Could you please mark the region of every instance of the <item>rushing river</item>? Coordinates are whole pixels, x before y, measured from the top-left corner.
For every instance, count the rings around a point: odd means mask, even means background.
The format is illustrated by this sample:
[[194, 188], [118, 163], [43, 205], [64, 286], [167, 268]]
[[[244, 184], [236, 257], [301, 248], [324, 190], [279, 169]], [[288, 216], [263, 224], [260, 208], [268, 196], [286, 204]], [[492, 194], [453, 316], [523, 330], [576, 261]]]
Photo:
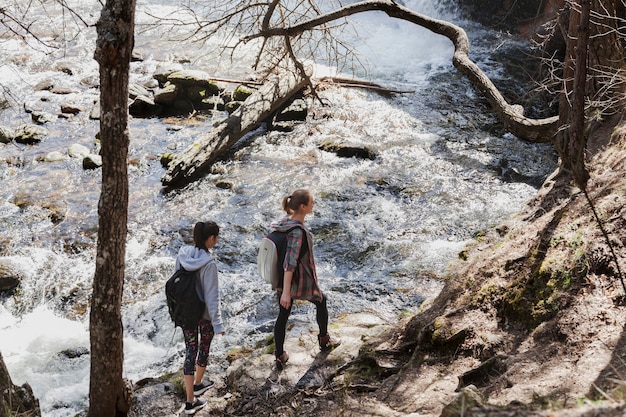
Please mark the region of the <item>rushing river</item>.
[[[436, 294], [442, 285], [435, 278], [444, 274], [446, 265], [478, 231], [494, 226], [519, 209], [556, 165], [551, 147], [526, 144], [501, 131], [481, 96], [451, 65], [452, 46], [448, 40], [380, 13], [355, 18], [361, 43], [354, 43], [370, 70], [357, 74], [394, 89], [415, 91], [389, 98], [359, 89], [329, 89], [319, 92], [329, 106], [312, 101], [308, 121], [291, 133], [266, 132], [263, 127], [247, 136], [199, 182], [165, 194], [159, 181], [164, 172], [158, 159], [162, 153], [181, 151], [212, 124], [212, 120], [162, 119], [131, 119], [129, 228], [123, 310], [125, 337], [125, 376], [133, 381], [181, 369], [183, 350], [181, 331], [175, 331], [166, 312], [163, 288], [166, 278], [171, 274], [177, 249], [190, 238], [191, 227], [197, 220], [214, 220], [222, 227], [221, 240], [213, 252], [218, 259], [227, 336], [215, 338], [209, 373], [220, 374], [225, 370], [224, 352], [236, 346], [253, 346], [270, 333], [277, 311], [270, 289], [256, 276], [256, 246], [270, 223], [281, 216], [280, 199], [294, 188], [310, 188], [316, 199], [315, 213], [307, 222], [315, 237], [315, 254], [322, 288], [328, 293], [331, 319], [345, 313], [368, 310], [391, 322], [402, 313], [415, 312], [424, 298]], [[0, 125], [12, 128], [31, 123], [24, 106], [57, 113], [60, 103], [74, 103], [85, 110], [76, 116], [47, 123], [50, 135], [39, 145], [0, 144], [0, 255], [25, 273], [17, 292], [0, 297], [0, 349], [15, 384], [30, 383], [46, 416], [65, 417], [83, 413], [87, 406], [89, 367], [89, 358], [88, 307], [94, 268], [100, 171], [83, 171], [80, 159], [72, 158], [56, 163], [40, 161], [51, 150], [66, 153], [69, 145], [79, 143], [93, 150], [99, 122], [88, 119], [90, 107], [97, 98], [97, 65], [93, 58], [94, 33], [87, 30], [75, 36], [63, 49], [50, 50], [40, 45], [28, 50], [19, 39], [2, 39], [4, 61], [0, 67], [0, 85], [13, 106], [0, 112]], [[148, 83], [159, 61], [189, 60], [188, 66], [221, 77], [245, 77], [250, 68], [243, 56], [233, 63], [219, 62], [206, 46], [171, 44], [156, 31], [149, 31], [147, 10], [167, 12], [161, 1], [139, 2], [137, 50], [144, 55], [143, 61], [133, 63], [131, 82]], [[472, 44], [472, 57], [495, 79], [511, 78], [493, 59], [492, 50], [517, 44], [513, 38], [495, 33], [435, 9], [435, 0], [406, 0], [406, 5], [417, 11], [454, 21], [467, 28]], [[317, 148], [327, 138], [370, 147], [376, 151], [376, 159], [341, 158]], [[305, 305], [296, 307], [291, 319], [299, 326], [314, 326], [314, 311]], [[46, 79], [71, 91], [63, 95], [32, 88]], [[77, 1], [77, 10], [89, 9], [91, 2]], [[74, 69], [71, 74], [59, 70], [59, 63]], [[51, 222], [51, 212], [58, 213], [63, 221]], [[99, 10], [91, 10], [91, 20], [97, 19]], [[318, 75], [333, 70], [319, 67]]]

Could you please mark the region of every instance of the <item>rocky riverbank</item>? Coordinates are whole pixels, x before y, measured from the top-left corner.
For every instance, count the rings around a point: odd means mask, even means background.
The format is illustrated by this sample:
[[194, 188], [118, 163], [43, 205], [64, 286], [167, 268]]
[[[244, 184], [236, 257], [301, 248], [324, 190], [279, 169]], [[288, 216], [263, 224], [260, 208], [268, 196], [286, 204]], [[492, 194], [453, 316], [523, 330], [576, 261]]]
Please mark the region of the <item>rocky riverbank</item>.
[[[332, 331], [345, 343], [327, 356], [316, 351], [314, 329], [291, 329], [288, 339], [291, 361], [282, 373], [273, 368], [271, 347], [261, 346], [254, 350], [233, 352], [231, 366], [215, 387], [204, 395], [209, 405], [197, 415], [250, 416], [406, 416], [434, 417], [471, 416], [552, 416], [622, 416], [626, 410], [622, 397], [626, 390], [624, 356], [626, 349], [623, 333], [626, 309], [620, 275], [584, 194], [572, 186], [567, 175], [561, 174], [549, 179], [523, 212], [478, 238], [450, 268], [443, 291], [433, 300], [425, 302], [420, 313], [397, 323], [385, 323], [373, 315], [365, 313], [344, 317], [333, 325]], [[588, 193], [596, 208], [602, 213], [603, 227], [608, 231], [622, 271], [626, 252], [626, 206], [623, 192], [626, 188], [626, 126], [612, 125], [596, 133], [592, 141], [591, 180]], [[152, 381], [136, 391], [137, 405], [133, 415], [170, 415], [180, 413], [181, 398], [176, 389], [178, 375], [168, 383]]]

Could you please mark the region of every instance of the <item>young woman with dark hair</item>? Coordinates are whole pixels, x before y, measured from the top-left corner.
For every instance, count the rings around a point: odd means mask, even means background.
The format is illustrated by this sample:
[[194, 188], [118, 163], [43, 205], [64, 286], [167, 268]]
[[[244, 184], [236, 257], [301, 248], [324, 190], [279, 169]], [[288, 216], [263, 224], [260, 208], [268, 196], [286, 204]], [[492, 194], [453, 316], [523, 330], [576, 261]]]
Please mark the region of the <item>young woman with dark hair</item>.
[[213, 381], [207, 381], [203, 379], [208, 361], [210, 346], [215, 333], [224, 335], [220, 304], [219, 284], [216, 263], [209, 250], [217, 244], [219, 233], [219, 227], [214, 221], [196, 223], [193, 231], [194, 245], [187, 245], [180, 248], [176, 261], [175, 269], [182, 267], [189, 271], [197, 271], [196, 289], [201, 299], [205, 302], [206, 308], [204, 313], [197, 326], [182, 329], [186, 348], [183, 370], [186, 395], [185, 414], [193, 414], [206, 405], [206, 400], [196, 397], [202, 394], [213, 385]]

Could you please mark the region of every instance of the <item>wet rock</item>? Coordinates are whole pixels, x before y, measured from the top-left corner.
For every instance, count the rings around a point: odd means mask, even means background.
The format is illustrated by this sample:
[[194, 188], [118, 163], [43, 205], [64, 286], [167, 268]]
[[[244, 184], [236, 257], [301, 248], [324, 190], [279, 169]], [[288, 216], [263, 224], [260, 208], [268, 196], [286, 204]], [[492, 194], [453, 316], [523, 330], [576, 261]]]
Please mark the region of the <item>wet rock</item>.
[[232, 113], [240, 107], [243, 103], [244, 102], [238, 101], [231, 101], [227, 103], [225, 107], [226, 111], [230, 114]]
[[207, 95], [219, 95], [220, 89], [216, 82], [212, 81], [207, 72], [196, 70], [183, 70], [172, 73], [167, 77], [167, 81], [185, 87], [190, 87], [192, 86], [204, 88], [208, 89]]
[[160, 114], [162, 109], [161, 106], [154, 102], [153, 98], [146, 96], [137, 96], [131, 103], [129, 107], [129, 111], [132, 116], [139, 117], [148, 117], [155, 116]]
[[77, 347], [73, 348], [69, 348], [62, 351], [58, 353], [58, 357], [59, 356], [70, 359], [75, 359], [85, 355], [89, 355], [89, 349], [86, 347]]
[[102, 157], [98, 155], [92, 154], [86, 156], [83, 160], [83, 167], [85, 170], [89, 170], [96, 169], [102, 166]]
[[60, 86], [54, 86], [50, 91], [51, 93], [59, 95], [66, 95], [78, 93], [80, 92], [77, 90], [66, 87]]
[[160, 160], [161, 165], [165, 168], [167, 168], [171, 162], [173, 160], [174, 156], [172, 153], [163, 153], [165, 154], [161, 155]]
[[232, 99], [235, 101], [244, 101], [252, 94], [252, 90], [245, 86], [241, 85], [237, 87], [236, 87], [232, 94]]
[[153, 77], [158, 81], [161, 86], [165, 85], [169, 76], [170, 75], [175, 72], [183, 71], [183, 65], [178, 63], [165, 63], [163, 64], [159, 64], [154, 72]]
[[95, 101], [93, 106], [90, 112], [89, 118], [92, 120], [99, 120], [100, 118], [100, 103], [98, 99], [97, 101]]
[[305, 121], [308, 113], [308, 108], [305, 101], [302, 99], [295, 99], [294, 101], [282, 110], [278, 112], [275, 118], [275, 122], [286, 121]]
[[336, 154], [340, 157], [344, 157], [348, 158], [353, 157], [361, 159], [368, 159], [372, 160], [376, 159], [376, 153], [372, 150], [365, 146], [358, 145], [338, 142], [330, 140], [326, 140], [319, 147], [319, 149], [327, 152], [331, 152]]
[[201, 108], [203, 109], [207, 109], [220, 111], [224, 111], [225, 109], [225, 103], [223, 99], [219, 96], [210, 96], [212, 97], [208, 97], [201, 100]]
[[50, 123], [48, 122], [53, 122], [56, 118], [55, 116], [49, 113], [41, 111], [33, 111], [31, 114], [31, 118], [34, 123], [43, 124]]
[[50, 80], [45, 80], [36, 84], [33, 88], [34, 91], [48, 91], [52, 89], [54, 85], [54, 83]]
[[71, 144], [68, 148], [68, 154], [70, 157], [77, 158], [84, 158], [90, 154], [91, 152], [86, 146], [78, 144]]
[[154, 102], [158, 104], [167, 105], [172, 105], [178, 97], [179, 93], [179, 88], [174, 84], [170, 83], [166, 83], [163, 87], [156, 90], [154, 94]]
[[75, 63], [69, 62], [58, 62], [55, 66], [55, 70], [62, 72], [68, 75], [74, 75], [79, 73], [79, 67], [74, 64]]
[[65, 114], [69, 114], [76, 115], [78, 114], [83, 110], [75, 106], [68, 104], [62, 104], [61, 107], [61, 112]]
[[143, 86], [139, 84], [134, 83], [130, 83], [132, 84], [129, 84], [129, 96], [132, 100], [138, 97], [151, 97], [152, 93]]
[[14, 139], [17, 143], [26, 144], [36, 144], [41, 142], [44, 138], [48, 136], [49, 132], [46, 128], [40, 126], [30, 125], [22, 125], [15, 130], [14, 135]]
[[9, 291], [15, 289], [19, 285], [25, 274], [16, 264], [8, 259], [4, 258], [0, 258], [0, 291]]
[[44, 163], [45, 162], [59, 162], [64, 161], [68, 159], [66, 155], [65, 155], [61, 152], [57, 151], [53, 151], [49, 153], [43, 158]]
[[14, 139], [14, 135], [13, 130], [3, 126], [0, 126], [0, 143], [9, 143]]

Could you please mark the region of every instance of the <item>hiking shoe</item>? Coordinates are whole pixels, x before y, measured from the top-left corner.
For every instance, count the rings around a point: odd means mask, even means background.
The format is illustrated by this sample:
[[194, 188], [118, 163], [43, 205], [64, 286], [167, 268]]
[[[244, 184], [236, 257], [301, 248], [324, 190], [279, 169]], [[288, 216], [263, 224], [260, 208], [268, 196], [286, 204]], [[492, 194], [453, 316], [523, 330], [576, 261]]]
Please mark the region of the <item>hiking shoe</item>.
[[340, 345], [341, 341], [337, 339], [338, 340], [331, 339], [330, 335], [327, 333], [326, 335], [322, 337], [318, 336], [319, 345], [321, 350], [324, 351], [330, 351], [334, 349]]
[[194, 402], [186, 402], [185, 409], [185, 414], [191, 415], [197, 413], [195, 412], [202, 408], [206, 405], [206, 400], [199, 398], [194, 398]]
[[289, 358], [289, 356], [285, 350], [280, 356], [276, 357], [275, 361], [278, 369], [282, 369], [285, 365], [287, 362]]
[[214, 381], [203, 381], [199, 384], [194, 384], [193, 389], [194, 395], [197, 396], [201, 395], [214, 385]]

